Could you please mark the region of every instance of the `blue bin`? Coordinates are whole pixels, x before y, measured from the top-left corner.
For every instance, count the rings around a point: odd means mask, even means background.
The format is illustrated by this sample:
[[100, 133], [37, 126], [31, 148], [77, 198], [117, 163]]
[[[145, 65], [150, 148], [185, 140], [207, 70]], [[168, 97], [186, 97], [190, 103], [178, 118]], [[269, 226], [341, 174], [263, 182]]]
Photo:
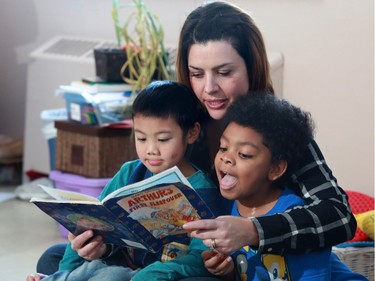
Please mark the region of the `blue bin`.
[[44, 110], [41, 112], [40, 117], [43, 123], [42, 130], [42, 132], [44, 136], [48, 143], [50, 166], [51, 171], [55, 169], [55, 152], [57, 131], [54, 126], [54, 121], [59, 121], [66, 120], [68, 119], [67, 112], [66, 108], [60, 108], [62, 109], [58, 109]]

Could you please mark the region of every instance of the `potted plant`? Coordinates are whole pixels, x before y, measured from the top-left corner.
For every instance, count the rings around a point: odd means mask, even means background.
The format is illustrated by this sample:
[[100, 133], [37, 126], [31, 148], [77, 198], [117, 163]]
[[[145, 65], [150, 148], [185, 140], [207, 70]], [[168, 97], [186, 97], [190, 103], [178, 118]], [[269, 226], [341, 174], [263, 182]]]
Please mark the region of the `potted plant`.
[[[112, 0], [113, 8], [112, 15], [114, 22], [117, 40], [119, 47], [124, 50], [126, 54], [126, 58], [125, 62], [122, 66], [120, 74], [125, 82], [134, 86], [132, 91], [139, 91], [155, 79], [161, 80], [170, 78], [170, 70], [168, 64], [168, 54], [165, 49], [163, 41], [164, 37], [163, 29], [158, 17], [154, 14], [150, 12], [143, 0], [132, 0], [132, 5], [120, 5], [119, 0]], [[120, 10], [129, 7], [135, 8], [130, 14], [122, 26], [120, 22]]]
[[[167, 52], [163, 43], [164, 35], [162, 26], [157, 16], [150, 12], [143, 0], [133, 0], [129, 3], [120, 5], [119, 0], [112, 0], [112, 16], [114, 23], [118, 46], [118, 48], [112, 49], [95, 49], [94, 52], [96, 71], [96, 75], [99, 80], [110, 82], [124, 82], [132, 85], [132, 92], [130, 97], [123, 101], [118, 102], [119, 107], [116, 111], [116, 120], [130, 119], [130, 109], [136, 93], [146, 86], [153, 80], [159, 80], [170, 79], [170, 75], [171, 71]], [[126, 17], [124, 24], [120, 24], [120, 11], [130, 11], [130, 15]]]

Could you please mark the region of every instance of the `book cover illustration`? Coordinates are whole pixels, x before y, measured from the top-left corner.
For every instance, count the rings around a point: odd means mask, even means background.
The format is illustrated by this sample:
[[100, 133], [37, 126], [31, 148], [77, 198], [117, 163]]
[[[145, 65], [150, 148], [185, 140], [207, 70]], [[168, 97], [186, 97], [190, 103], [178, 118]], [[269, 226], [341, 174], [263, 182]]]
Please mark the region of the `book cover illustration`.
[[161, 239], [169, 235], [175, 235], [186, 232], [182, 228], [183, 224], [189, 221], [200, 219], [200, 215], [198, 213], [187, 199], [180, 189], [173, 185], [163, 187], [154, 189], [127, 197], [123, 198], [116, 203], [119, 205], [129, 213], [128, 217], [139, 222], [143, 226], [157, 239]]
[[76, 236], [89, 229], [93, 230], [96, 235], [101, 235], [106, 243], [110, 243], [125, 246], [130, 246], [140, 248], [147, 249], [140, 237], [134, 233], [119, 220], [106, 208], [100, 204], [92, 202], [74, 202], [62, 201], [58, 203], [56, 202], [52, 204], [50, 202], [36, 201], [34, 203], [44, 212], [53, 218]]
[[189, 251], [188, 250], [188, 245], [176, 242], [172, 242], [163, 248], [163, 250], [162, 255], [160, 261], [163, 262], [170, 260], [174, 260], [181, 257], [186, 255]]
[[200, 197], [195, 190], [181, 183], [172, 183], [170, 184], [164, 184], [139, 192], [126, 196], [116, 197], [107, 201], [106, 204], [113, 214], [140, 236], [141, 240], [150, 245], [152, 249], [160, 249], [165, 244], [187, 238], [187, 232], [181, 227], [185, 222], [201, 219], [215, 218], [210, 209]]

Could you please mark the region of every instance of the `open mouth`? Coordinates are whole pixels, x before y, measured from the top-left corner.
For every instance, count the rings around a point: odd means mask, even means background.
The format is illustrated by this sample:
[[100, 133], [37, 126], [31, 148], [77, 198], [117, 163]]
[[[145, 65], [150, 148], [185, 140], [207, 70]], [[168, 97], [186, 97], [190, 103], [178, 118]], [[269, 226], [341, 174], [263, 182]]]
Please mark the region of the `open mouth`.
[[220, 171], [220, 188], [225, 189], [229, 189], [233, 187], [237, 184], [238, 180], [238, 178], [234, 176], [229, 174], [226, 172]]
[[219, 100], [206, 100], [205, 103], [208, 108], [215, 109], [220, 109], [224, 107], [225, 107], [226, 103], [226, 100], [225, 99], [221, 99]]

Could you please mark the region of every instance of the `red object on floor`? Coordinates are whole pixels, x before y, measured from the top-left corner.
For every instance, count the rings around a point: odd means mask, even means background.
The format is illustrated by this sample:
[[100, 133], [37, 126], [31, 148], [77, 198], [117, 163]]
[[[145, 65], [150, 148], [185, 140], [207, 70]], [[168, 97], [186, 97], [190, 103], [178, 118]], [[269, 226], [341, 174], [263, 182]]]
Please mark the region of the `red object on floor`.
[[25, 172], [29, 179], [31, 181], [35, 180], [39, 178], [46, 177], [48, 178], [48, 174], [47, 174], [33, 170], [29, 170]]
[[[352, 209], [353, 214], [358, 214], [366, 212], [370, 210], [374, 210], [375, 199], [372, 197], [366, 194], [360, 192], [352, 191], [346, 191], [347, 194], [349, 199], [349, 203]], [[370, 240], [368, 236], [358, 227], [357, 226], [356, 232], [352, 240], [348, 241], [351, 242], [362, 241], [366, 241]]]

